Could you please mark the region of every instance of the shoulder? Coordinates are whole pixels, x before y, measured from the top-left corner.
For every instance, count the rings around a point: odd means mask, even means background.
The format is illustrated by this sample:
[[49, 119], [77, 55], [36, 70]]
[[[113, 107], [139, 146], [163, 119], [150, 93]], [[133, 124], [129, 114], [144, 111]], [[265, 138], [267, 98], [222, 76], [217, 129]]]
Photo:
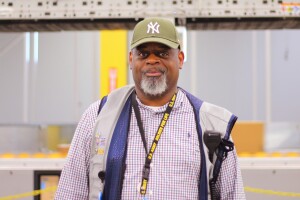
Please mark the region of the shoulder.
[[207, 115], [213, 118], [217, 118], [221, 120], [228, 121], [233, 114], [229, 111], [226, 109], [222, 107], [202, 100], [186, 91], [181, 88], [180, 87], [180, 91], [182, 91], [190, 101], [193, 104], [198, 104], [198, 108], [201, 114]]
[[93, 134], [93, 130], [96, 123], [98, 110], [101, 100], [97, 100], [97, 101], [89, 105], [89, 107], [85, 110], [80, 119], [75, 132], [72, 143], [82, 143], [89, 144]]
[[88, 106], [88, 107], [84, 112], [81, 117], [77, 127], [77, 131], [81, 132], [85, 132], [86, 131], [91, 132], [94, 127], [98, 115], [98, 111], [101, 101], [102, 100], [97, 100]]
[[92, 118], [97, 118], [99, 106], [100, 106], [101, 100], [98, 100], [89, 105], [87, 109], [84, 111], [83, 116], [83, 117]]
[[237, 117], [229, 111], [228, 110], [224, 108], [210, 103], [204, 102], [200, 110], [200, 118], [203, 125], [204, 131], [207, 130], [214, 130], [221, 133], [223, 138], [229, 139], [231, 132], [232, 129], [237, 119]]
[[217, 130], [222, 132], [226, 132], [228, 125], [233, 126], [237, 118], [235, 115], [225, 108], [222, 107], [202, 100], [195, 96], [182, 89], [181, 90], [187, 97], [200, 116], [200, 120], [202, 124], [204, 127], [202, 128], [205, 128], [209, 130]]
[[195, 96], [187, 91], [181, 88], [179, 88], [179, 92], [182, 92], [193, 105], [195, 106], [195, 104], [198, 104], [199, 109], [202, 104], [204, 102], [199, 98]]
[[229, 121], [233, 114], [231, 112], [224, 108], [207, 102], [203, 102], [203, 103], [200, 110], [201, 113], [206, 115], [212, 118], [218, 119], [222, 121], [227, 122]]
[[114, 90], [112, 92], [107, 95], [107, 99], [111, 100], [109, 101], [113, 101], [116, 100], [117, 101], [122, 98], [126, 97], [130, 94], [131, 94], [135, 87], [133, 84], [130, 84]]

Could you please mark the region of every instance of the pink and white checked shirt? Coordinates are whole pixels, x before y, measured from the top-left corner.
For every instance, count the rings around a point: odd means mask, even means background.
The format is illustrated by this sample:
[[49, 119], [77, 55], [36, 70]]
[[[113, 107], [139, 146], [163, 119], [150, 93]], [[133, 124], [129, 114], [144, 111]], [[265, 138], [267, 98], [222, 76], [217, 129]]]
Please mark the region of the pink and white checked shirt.
[[[180, 89], [177, 98], [169, 119], [162, 134], [152, 160], [150, 175], [147, 190], [147, 200], [162, 200], [167, 199], [190, 200], [197, 200], [199, 195], [198, 192], [198, 184], [200, 169], [200, 150], [193, 109], [184, 93]], [[89, 162], [92, 136], [92, 132], [95, 122], [100, 101], [97, 101], [89, 107], [83, 115], [76, 130], [67, 159], [67, 162], [62, 172], [55, 200], [88, 200], [89, 174]], [[134, 112], [132, 111], [128, 142], [125, 174], [122, 191], [122, 200], [128, 200], [143, 199], [139, 192], [139, 188], [142, 178], [142, 171], [146, 156]], [[223, 163], [217, 183], [217, 189], [220, 191], [221, 199], [242, 200], [245, 198], [241, 174], [235, 150], [228, 154], [227, 158]], [[154, 109], [144, 105], [138, 100], [139, 107], [146, 136], [147, 145], [149, 150], [167, 104], [154, 110]]]

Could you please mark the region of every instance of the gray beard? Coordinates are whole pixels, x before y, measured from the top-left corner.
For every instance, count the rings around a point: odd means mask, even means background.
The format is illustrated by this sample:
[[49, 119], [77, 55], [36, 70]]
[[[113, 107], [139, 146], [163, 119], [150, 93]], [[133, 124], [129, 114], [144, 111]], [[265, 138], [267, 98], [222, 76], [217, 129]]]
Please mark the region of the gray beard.
[[148, 77], [144, 75], [142, 77], [141, 84], [141, 88], [145, 94], [147, 94], [151, 96], [158, 96], [164, 93], [167, 89], [167, 84], [166, 75], [164, 72], [163, 75], [160, 77]]

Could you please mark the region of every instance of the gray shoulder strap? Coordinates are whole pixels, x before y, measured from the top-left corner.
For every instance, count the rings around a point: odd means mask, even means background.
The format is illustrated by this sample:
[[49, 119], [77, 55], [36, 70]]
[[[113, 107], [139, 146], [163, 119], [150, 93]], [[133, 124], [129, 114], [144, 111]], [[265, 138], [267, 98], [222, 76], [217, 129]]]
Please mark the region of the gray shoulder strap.
[[104, 181], [102, 182], [98, 176], [101, 171], [105, 172], [106, 166], [106, 161], [110, 143], [115, 126], [122, 110], [128, 98], [134, 89], [134, 85], [129, 85], [114, 91], [108, 95], [107, 100], [101, 111], [98, 116], [93, 132], [92, 144], [91, 147], [90, 170], [89, 177], [90, 183], [89, 200], [99, 200], [99, 194], [101, 195], [103, 191], [104, 185]]
[[[212, 130], [221, 133], [221, 139], [225, 138], [227, 140], [231, 140], [230, 136], [230, 132], [228, 136], [228, 128], [231, 124], [233, 125], [235, 121], [233, 122], [231, 117], [235, 117], [232, 113], [225, 109], [216, 105], [205, 102], [204, 101], [200, 109], [200, 125], [202, 129], [202, 136], [203, 138], [205, 132], [207, 131], [211, 131]], [[209, 157], [208, 153], [209, 151], [206, 145], [204, 145], [204, 152], [206, 160], [207, 176], [210, 179], [214, 178], [214, 168], [217, 160], [216, 155], [214, 155], [213, 162], [212, 164], [210, 160], [209, 161]], [[212, 197], [212, 191], [210, 191], [210, 187], [209, 182], [207, 182], [209, 199], [213, 198]], [[201, 139], [204, 141], [204, 138]]]

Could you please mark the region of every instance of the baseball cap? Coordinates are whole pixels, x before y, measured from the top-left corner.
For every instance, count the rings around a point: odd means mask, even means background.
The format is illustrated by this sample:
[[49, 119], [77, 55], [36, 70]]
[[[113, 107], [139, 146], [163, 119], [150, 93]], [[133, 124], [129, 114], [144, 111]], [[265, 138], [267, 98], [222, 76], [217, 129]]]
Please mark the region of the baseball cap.
[[135, 27], [133, 33], [133, 35], [130, 47], [132, 49], [144, 43], [153, 42], [155, 42], [163, 44], [168, 46], [171, 48], [180, 48], [180, 43], [178, 33], [175, 26], [170, 20], [162, 18], [146, 18], [138, 23]]

